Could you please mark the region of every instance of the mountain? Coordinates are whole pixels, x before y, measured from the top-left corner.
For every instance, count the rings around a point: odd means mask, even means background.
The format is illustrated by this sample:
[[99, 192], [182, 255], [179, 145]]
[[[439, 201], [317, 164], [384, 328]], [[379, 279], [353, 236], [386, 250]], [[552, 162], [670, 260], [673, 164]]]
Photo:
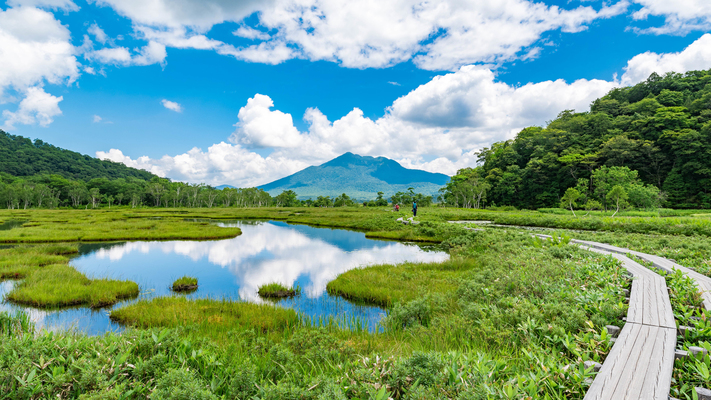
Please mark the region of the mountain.
[[111, 179], [132, 177], [144, 180], [149, 180], [156, 176], [150, 172], [125, 166], [124, 164], [102, 160], [75, 152], [59, 148], [37, 139], [34, 142], [25, 137], [12, 135], [0, 130], [0, 171], [15, 176], [30, 176], [38, 174], [57, 174], [69, 179], [89, 181], [94, 178], [107, 178]]
[[294, 174], [259, 187], [274, 196], [285, 190], [294, 190], [300, 198], [315, 198], [319, 196], [337, 196], [344, 193], [355, 199], [374, 199], [378, 191], [384, 191], [386, 198], [399, 191], [405, 192], [409, 187], [413, 187], [415, 192], [430, 195], [436, 195], [438, 190], [448, 182], [449, 176], [442, 174], [404, 168], [394, 160], [382, 157], [361, 156], [349, 152], [319, 166], [312, 166]]
[[230, 185], [224, 184], [214, 187], [218, 190], [222, 190], [227, 188], [234, 189], [237, 187]]

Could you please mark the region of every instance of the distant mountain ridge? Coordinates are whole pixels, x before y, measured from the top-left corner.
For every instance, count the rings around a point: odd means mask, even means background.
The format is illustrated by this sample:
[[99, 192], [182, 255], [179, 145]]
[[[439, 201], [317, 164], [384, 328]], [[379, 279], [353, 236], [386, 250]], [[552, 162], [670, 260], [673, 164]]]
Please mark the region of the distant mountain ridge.
[[38, 174], [57, 174], [69, 179], [88, 181], [95, 178], [136, 178], [147, 181], [157, 176], [147, 171], [129, 167], [121, 163], [97, 159], [93, 157], [57, 147], [37, 139], [33, 142], [29, 138], [8, 134], [0, 129], [0, 172], [4, 172], [14, 176], [32, 176]]
[[405, 191], [412, 186], [416, 192], [435, 196], [438, 190], [448, 182], [449, 176], [443, 174], [405, 168], [395, 161], [384, 157], [361, 156], [349, 152], [318, 166], [312, 166], [291, 175], [258, 187], [275, 196], [285, 190], [294, 190], [300, 198], [315, 198], [319, 196], [337, 196], [345, 192], [350, 197], [363, 200], [376, 198], [378, 190], [384, 192], [387, 197], [399, 191]]

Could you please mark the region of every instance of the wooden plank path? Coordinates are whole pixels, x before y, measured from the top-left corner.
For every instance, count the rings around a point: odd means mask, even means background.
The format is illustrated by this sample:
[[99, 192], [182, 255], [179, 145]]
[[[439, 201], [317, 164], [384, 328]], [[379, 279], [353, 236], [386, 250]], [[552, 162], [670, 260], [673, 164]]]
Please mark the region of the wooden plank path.
[[[627, 321], [585, 396], [584, 400], [607, 400], [611, 399], [630, 400], [668, 400], [676, 348], [676, 327], [665, 281], [663, 277], [624, 255], [630, 251], [621, 252], [599, 243], [570, 240], [582, 247], [599, 253], [611, 255], [621, 261], [623, 265], [633, 276], [627, 317]], [[547, 235], [536, 235], [543, 238], [551, 238]]]
[[703, 305], [706, 310], [711, 310], [711, 278], [678, 264], [671, 260], [661, 257], [647, 254], [635, 251], [606, 244], [579, 240], [570, 240], [572, 242], [589, 247], [593, 247], [604, 251], [621, 254], [631, 254], [644, 260], [653, 263], [654, 267], [671, 273], [675, 270], [679, 270], [686, 274], [690, 277], [694, 279], [699, 290], [702, 294]]

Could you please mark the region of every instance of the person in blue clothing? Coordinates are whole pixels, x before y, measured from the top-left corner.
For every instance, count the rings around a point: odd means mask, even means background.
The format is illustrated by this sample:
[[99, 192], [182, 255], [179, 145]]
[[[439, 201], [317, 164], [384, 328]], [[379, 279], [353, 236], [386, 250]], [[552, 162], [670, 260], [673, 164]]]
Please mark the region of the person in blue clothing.
[[417, 204], [414, 200], [413, 202], [412, 210], [413, 212], [413, 217], [416, 217], [417, 211]]

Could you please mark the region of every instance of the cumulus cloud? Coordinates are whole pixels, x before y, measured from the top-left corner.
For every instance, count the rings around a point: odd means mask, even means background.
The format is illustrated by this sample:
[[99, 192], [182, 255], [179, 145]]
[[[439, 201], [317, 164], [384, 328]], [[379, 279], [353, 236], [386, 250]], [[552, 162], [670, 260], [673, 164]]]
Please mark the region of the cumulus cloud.
[[270, 97], [257, 93], [253, 98], [249, 99], [246, 106], [242, 107], [238, 114], [239, 121], [236, 125], [237, 129], [231, 137], [230, 141], [241, 144], [247, 147], [261, 148], [270, 147], [288, 148], [297, 146], [300, 142], [300, 134], [294, 126], [291, 115], [277, 110], [273, 111], [270, 110], [274, 105]]
[[637, 20], [644, 20], [651, 16], [655, 16], [664, 17], [665, 23], [661, 26], [635, 30], [642, 33], [661, 34], [670, 34], [683, 35], [691, 31], [696, 30], [707, 31], [711, 26], [711, 2], [704, 0], [677, 0], [673, 1], [663, 0], [635, 0], [633, 1], [643, 7], [632, 14], [633, 18]]
[[[711, 59], [711, 34], [706, 34], [681, 52], [664, 54], [646, 53], [633, 57], [628, 63], [621, 80], [579, 80], [569, 83], [563, 80], [547, 81], [516, 86], [497, 81], [495, 73], [485, 66], [469, 65], [435, 78], [394, 101], [382, 117], [375, 119], [368, 118], [357, 108], [333, 122], [317, 108], [308, 108], [303, 117], [309, 127], [300, 132], [294, 125], [292, 116], [277, 109], [269, 95], [255, 94], [239, 112], [235, 130], [230, 137], [230, 143], [221, 142], [212, 146], [205, 151], [195, 148], [184, 154], [153, 159], [146, 157], [132, 158], [115, 149], [97, 153], [97, 157], [109, 159], [175, 179], [217, 185], [226, 183], [241, 187], [263, 184], [290, 174], [309, 166], [319, 164], [348, 151], [363, 155], [384, 156], [395, 159], [407, 167], [452, 174], [459, 168], [475, 165], [478, 150], [494, 142], [509, 139], [526, 126], [543, 125], [564, 109], [587, 110], [591, 101], [606, 94], [612, 87], [635, 84], [646, 79], [651, 72], [663, 73], [669, 71], [684, 72], [692, 69], [707, 68]], [[269, 156], [262, 156], [252, 149], [273, 149]]]
[[75, 56], [75, 49], [70, 42], [70, 32], [49, 12], [31, 7], [8, 8], [4, 11], [0, 9], [0, 59], [2, 63], [0, 70], [0, 100], [8, 89], [13, 89], [21, 92], [30, 87], [46, 82], [57, 84], [62, 83], [71, 83], [79, 77], [79, 65]]
[[706, 33], [681, 52], [660, 54], [652, 52], [647, 52], [637, 55], [629, 60], [625, 68], [625, 72], [621, 79], [621, 84], [624, 86], [632, 85], [646, 79], [653, 71], [661, 75], [667, 72], [682, 72], [694, 70], [708, 69], [711, 64], [711, 34]]
[[60, 109], [58, 103], [63, 100], [63, 97], [57, 97], [45, 92], [43, 88], [39, 87], [31, 87], [26, 90], [25, 97], [20, 103], [17, 111], [13, 112], [7, 110], [3, 111], [3, 117], [5, 118], [4, 129], [9, 130], [13, 130], [16, 124], [26, 124], [24, 125], [38, 124], [43, 127], [47, 127], [53, 120], [55, 116], [63, 114]]
[[163, 99], [162, 101], [161, 99], [161, 104], [167, 109], [176, 112], [181, 113], [183, 109], [181, 105], [179, 103], [167, 100], [168, 99]]
[[[430, 2], [407, 0], [353, 2], [345, 0], [320, 1], [316, 0], [233, 1], [161, 0], [99, 0], [97, 4], [109, 6], [132, 20], [139, 35], [170, 47], [210, 50], [246, 61], [274, 64], [293, 58], [333, 61], [352, 68], [386, 67], [412, 59], [420, 68], [432, 70], [455, 70], [462, 65], [481, 62], [496, 63], [513, 59], [536, 57], [539, 47], [528, 48], [549, 31], [578, 32], [597, 19], [610, 17], [624, 12], [628, 5], [627, 0], [621, 0], [610, 6], [604, 5], [597, 10], [590, 6], [581, 6], [570, 10], [525, 0], [504, 0], [493, 2], [442, 0]], [[260, 26], [267, 29], [269, 33], [244, 24], [232, 33], [261, 43], [239, 48], [207, 37], [207, 32], [215, 25], [226, 21], [239, 22], [256, 11]]]
[[[153, 159], [142, 157], [132, 159], [116, 149], [97, 153], [97, 157], [123, 163], [174, 179], [217, 185], [227, 183], [237, 186], [253, 186], [286, 176], [310, 165], [319, 164], [348, 151], [363, 155], [386, 156], [401, 161], [405, 166], [452, 174], [458, 169], [473, 164], [476, 159], [475, 151], [491, 142], [510, 138], [523, 127], [553, 118], [562, 109], [574, 107], [585, 109], [592, 100], [602, 95], [615, 85], [611, 82], [582, 80], [567, 84], [563, 81], [543, 82], [516, 88], [495, 81], [494, 73], [484, 67], [468, 66], [423, 85], [395, 101], [383, 117], [375, 120], [365, 117], [360, 109], [356, 108], [338, 120], [331, 122], [319, 109], [309, 108], [303, 117], [310, 127], [303, 133], [294, 127], [292, 115], [274, 109], [274, 103], [270, 97], [258, 93], [240, 109], [235, 130], [230, 138], [231, 144], [222, 142], [212, 146], [206, 151], [195, 148], [184, 154]], [[265, 158], [250, 149], [269, 148], [274, 151]], [[424, 163], [423, 156], [432, 160]]]

